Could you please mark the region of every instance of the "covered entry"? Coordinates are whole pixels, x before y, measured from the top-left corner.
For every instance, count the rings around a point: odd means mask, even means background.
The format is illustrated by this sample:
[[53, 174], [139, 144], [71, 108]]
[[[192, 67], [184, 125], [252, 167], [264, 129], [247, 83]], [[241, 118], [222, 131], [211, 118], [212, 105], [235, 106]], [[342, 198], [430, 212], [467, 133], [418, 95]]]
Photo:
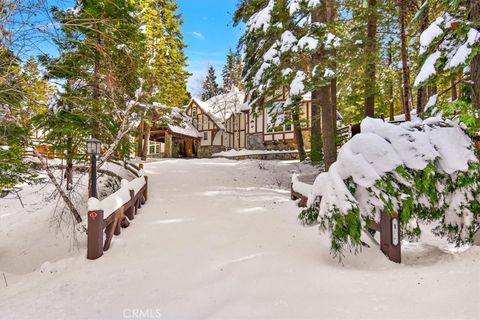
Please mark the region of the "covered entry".
[[192, 158], [197, 157], [198, 149], [200, 142], [200, 134], [195, 130], [191, 130], [169, 125], [168, 127], [162, 128], [152, 128], [150, 135], [150, 140], [160, 142], [165, 144], [164, 157], [169, 158]]

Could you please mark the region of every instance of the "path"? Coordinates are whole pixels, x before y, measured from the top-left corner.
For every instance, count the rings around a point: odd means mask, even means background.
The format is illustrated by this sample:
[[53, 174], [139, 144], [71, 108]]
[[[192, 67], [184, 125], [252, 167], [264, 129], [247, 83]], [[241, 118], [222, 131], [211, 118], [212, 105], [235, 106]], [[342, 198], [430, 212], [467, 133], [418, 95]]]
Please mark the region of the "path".
[[[477, 315], [479, 296], [478, 249], [461, 254], [431, 253], [432, 258], [421, 265], [399, 266], [387, 261], [376, 248], [366, 249], [360, 256], [347, 258], [344, 268], [329, 256], [328, 237], [318, 235], [317, 227], [305, 228], [295, 220], [299, 210], [289, 199], [289, 192], [276, 186], [286, 184], [287, 171], [296, 167], [291, 163], [269, 162], [264, 170], [259, 162], [216, 160], [169, 160], [151, 163], [145, 167], [150, 183], [149, 201], [128, 229], [115, 239], [111, 249], [98, 261], [87, 261], [83, 255], [44, 266], [43, 270], [26, 275], [6, 289], [0, 288], [0, 319], [134, 319], [135, 312], [148, 312], [148, 319], [220, 319], [237, 318], [388, 319], [438, 319], [457, 318], [472, 319]], [[415, 263], [415, 254], [412, 248], [411, 263]]]

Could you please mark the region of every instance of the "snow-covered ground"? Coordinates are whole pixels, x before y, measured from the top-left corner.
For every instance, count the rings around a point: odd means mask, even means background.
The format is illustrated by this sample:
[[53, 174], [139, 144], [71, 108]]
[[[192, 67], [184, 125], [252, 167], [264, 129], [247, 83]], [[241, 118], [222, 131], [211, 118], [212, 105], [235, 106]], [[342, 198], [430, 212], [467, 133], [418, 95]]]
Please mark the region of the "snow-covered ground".
[[[95, 262], [86, 260], [84, 247], [74, 250], [58, 239], [58, 245], [32, 241], [32, 237], [49, 239], [47, 208], [8, 210], [13, 204], [1, 206], [0, 272], [4, 271], [8, 284], [7, 288], [0, 274], [0, 319], [276, 319], [478, 319], [480, 314], [480, 247], [458, 250], [424, 232], [421, 244], [404, 244], [402, 266], [389, 262], [376, 247], [365, 248], [359, 256], [346, 256], [343, 267], [329, 256], [329, 236], [319, 235], [317, 227], [304, 227], [296, 221], [300, 209], [288, 198], [291, 172], [311, 173], [314, 169], [291, 161], [234, 161], [223, 159], [200, 160], [165, 160], [147, 163], [145, 171], [149, 178], [149, 200], [129, 228], [113, 241], [111, 249]], [[9, 245], [27, 240], [24, 252], [12, 255]], [[27, 264], [35, 269], [23, 268]]]

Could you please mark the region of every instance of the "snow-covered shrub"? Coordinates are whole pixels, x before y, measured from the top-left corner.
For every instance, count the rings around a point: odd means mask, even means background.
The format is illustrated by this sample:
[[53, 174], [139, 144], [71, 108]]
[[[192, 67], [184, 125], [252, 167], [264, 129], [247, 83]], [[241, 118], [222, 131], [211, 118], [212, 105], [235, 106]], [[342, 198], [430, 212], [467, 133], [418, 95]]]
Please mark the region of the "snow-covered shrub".
[[356, 135], [340, 149], [337, 162], [332, 165], [329, 171], [321, 174], [317, 177], [309, 197], [308, 208], [301, 213], [299, 217], [306, 224], [319, 223], [321, 231], [330, 233], [332, 254], [341, 258], [346, 249], [358, 251], [361, 245], [361, 231], [372, 222], [379, 222], [381, 212], [392, 213], [399, 213], [403, 237], [414, 238], [420, 235], [419, 221], [438, 222], [435, 233], [458, 245], [472, 242], [474, 234], [480, 225], [480, 164], [474, 154], [472, 143], [457, 121], [447, 120], [437, 117], [424, 120], [418, 119], [398, 125], [387, 123], [379, 119], [366, 118], [361, 125], [361, 134]]

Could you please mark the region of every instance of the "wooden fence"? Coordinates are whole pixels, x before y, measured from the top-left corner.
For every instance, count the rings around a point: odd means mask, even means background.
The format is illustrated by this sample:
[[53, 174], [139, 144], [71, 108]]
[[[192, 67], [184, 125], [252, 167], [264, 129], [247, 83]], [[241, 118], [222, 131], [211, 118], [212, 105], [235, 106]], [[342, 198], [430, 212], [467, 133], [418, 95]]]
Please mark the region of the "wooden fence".
[[[148, 177], [140, 175], [143, 168], [143, 164], [137, 165], [130, 164], [132, 170], [136, 168], [135, 175], [139, 177], [130, 182], [124, 182], [121, 189], [100, 202], [94, 198], [89, 200], [88, 223], [87, 254], [87, 259], [94, 260], [102, 256], [104, 251], [109, 249], [114, 235], [119, 236], [122, 228], [126, 228], [130, 225], [130, 221], [134, 219], [142, 205], [145, 204], [148, 198]], [[112, 212], [104, 212], [105, 207], [114, 208]], [[128, 189], [129, 198], [124, 196]], [[117, 203], [122, 200], [122, 203]]]

